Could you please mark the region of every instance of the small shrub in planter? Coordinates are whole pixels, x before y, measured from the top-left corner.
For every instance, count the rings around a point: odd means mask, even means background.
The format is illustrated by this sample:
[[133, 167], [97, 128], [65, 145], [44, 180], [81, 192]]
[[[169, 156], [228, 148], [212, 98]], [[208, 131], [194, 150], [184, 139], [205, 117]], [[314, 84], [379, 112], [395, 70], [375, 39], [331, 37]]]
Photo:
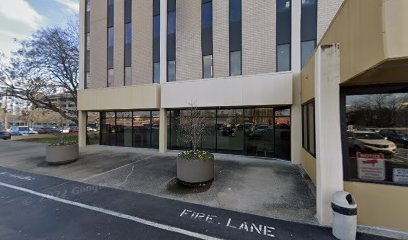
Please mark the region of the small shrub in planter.
[[195, 150], [197, 151], [189, 150], [188, 151], [184, 151], [179, 154], [177, 160], [177, 177], [180, 182], [186, 184], [186, 185], [207, 183], [213, 181], [214, 177], [214, 155], [207, 151]]
[[180, 182], [188, 185], [191, 184], [200, 184], [213, 181], [214, 177], [214, 155], [206, 151], [199, 150], [198, 148], [201, 144], [202, 139], [206, 130], [206, 119], [200, 110], [192, 104], [190, 104], [191, 115], [184, 115], [179, 118], [179, 129], [178, 129], [180, 138], [178, 140], [188, 145], [192, 146], [192, 150], [187, 150], [180, 153], [177, 158], [177, 178]]
[[63, 135], [62, 133], [57, 137], [58, 141], [54, 143], [47, 146], [46, 149], [46, 159], [47, 163], [56, 165], [69, 163], [75, 161], [79, 158], [79, 148], [77, 140], [66, 140]]

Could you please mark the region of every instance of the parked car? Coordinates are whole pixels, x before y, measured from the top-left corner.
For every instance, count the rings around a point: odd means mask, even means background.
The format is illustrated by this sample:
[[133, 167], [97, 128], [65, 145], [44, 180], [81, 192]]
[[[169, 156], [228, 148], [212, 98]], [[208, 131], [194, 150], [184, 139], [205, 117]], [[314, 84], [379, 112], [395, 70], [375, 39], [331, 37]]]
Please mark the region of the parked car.
[[395, 130], [388, 129], [384, 129], [379, 131], [380, 134], [385, 137], [389, 140], [405, 148], [408, 148], [408, 134], [405, 134], [399, 133]]
[[78, 127], [70, 127], [69, 129], [69, 133], [78, 133], [79, 131]]
[[38, 132], [33, 130], [34, 129], [27, 127], [29, 126], [12, 126], [9, 131], [10, 135], [27, 135], [38, 134]]
[[87, 132], [96, 132], [99, 131], [95, 128], [88, 126], [87, 128]]
[[356, 152], [371, 152], [382, 153], [387, 156], [393, 156], [396, 152], [397, 148], [395, 144], [377, 132], [371, 131], [348, 131], [348, 141], [350, 149]]
[[249, 135], [252, 138], [260, 138], [267, 135], [273, 134], [273, 126], [267, 125], [256, 125], [255, 128], [254, 132]]
[[0, 139], [6, 140], [11, 139], [11, 134], [8, 132], [0, 130]]
[[39, 134], [49, 134], [58, 133], [61, 131], [56, 128], [44, 127], [43, 128], [39, 128], [35, 129], [38, 133]]

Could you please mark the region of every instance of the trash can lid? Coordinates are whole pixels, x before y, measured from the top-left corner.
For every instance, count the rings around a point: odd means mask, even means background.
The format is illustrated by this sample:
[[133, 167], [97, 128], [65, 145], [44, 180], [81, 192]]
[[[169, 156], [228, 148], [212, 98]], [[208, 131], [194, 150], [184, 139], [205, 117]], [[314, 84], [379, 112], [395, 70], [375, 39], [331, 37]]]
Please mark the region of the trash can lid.
[[340, 192], [336, 192], [333, 196], [332, 203], [338, 206], [345, 208], [349, 208], [354, 209], [352, 208], [357, 208], [357, 205], [354, 198], [350, 193], [343, 191], [338, 191]]

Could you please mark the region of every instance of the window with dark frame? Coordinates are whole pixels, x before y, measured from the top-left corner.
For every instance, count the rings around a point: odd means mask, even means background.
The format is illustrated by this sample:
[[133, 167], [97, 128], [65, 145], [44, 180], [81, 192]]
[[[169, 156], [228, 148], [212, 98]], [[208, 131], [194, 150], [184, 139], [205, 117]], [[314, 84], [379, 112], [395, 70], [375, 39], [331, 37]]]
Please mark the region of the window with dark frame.
[[171, 82], [176, 81], [176, 0], [167, 0], [168, 13], [167, 18], [167, 82]]
[[107, 30], [108, 50], [107, 48], [107, 75], [108, 73], [107, 82], [107, 87], [113, 87], [114, 83], [114, 0], [108, 0], [107, 3], [108, 5]]
[[316, 146], [315, 119], [315, 104], [314, 100], [312, 100], [302, 105], [302, 147], [309, 153], [313, 156], [316, 156]]
[[153, 83], [160, 83], [160, 0], [153, 0]]
[[403, 186], [408, 186], [408, 138], [408, 84], [390, 84], [388, 85], [378, 85], [354, 87], [342, 87], [340, 100], [343, 156], [343, 162], [344, 180], [348, 181], [365, 182]]
[[131, 52], [132, 46], [132, 22], [131, 24], [132, 18], [132, 0], [125, 0], [125, 13], [124, 17], [125, 23], [125, 70], [124, 85], [127, 86], [132, 85], [132, 56]]
[[318, 0], [303, 0], [301, 8], [301, 68], [305, 65], [310, 57], [313, 53], [316, 47], [317, 31], [317, 8]]
[[212, 0], [202, 0], [201, 17], [201, 33], [202, 55], [202, 63], [203, 69], [202, 78], [213, 78], [213, 9]]
[[241, 0], [229, 0], [229, 50], [230, 54], [229, 58], [230, 60], [229, 62], [230, 76], [235, 76], [242, 75], [242, 4]]
[[276, 58], [276, 72], [287, 71], [291, 71], [291, 33], [292, 27], [291, 0], [277, 0], [276, 3], [276, 49], [277, 53]]
[[85, 10], [86, 8], [85, 17], [85, 35], [86, 39], [85, 44], [85, 71], [84, 76], [85, 74], [84, 81], [84, 88], [87, 90], [90, 79], [90, 32], [90, 8], [91, 10], [90, 4], [90, 0], [85, 0]]

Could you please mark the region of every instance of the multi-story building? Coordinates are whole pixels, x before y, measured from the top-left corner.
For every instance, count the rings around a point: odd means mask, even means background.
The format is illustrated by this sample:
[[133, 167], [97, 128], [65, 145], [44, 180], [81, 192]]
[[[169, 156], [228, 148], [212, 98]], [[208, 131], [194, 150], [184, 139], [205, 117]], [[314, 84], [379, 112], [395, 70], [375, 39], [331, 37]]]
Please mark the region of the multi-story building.
[[[403, 0], [387, 1], [333, 0], [145, 0], [81, 0], [81, 80], [78, 102], [80, 129], [79, 140], [82, 147], [86, 142], [86, 124], [87, 114], [99, 114], [100, 124], [100, 145], [158, 148], [163, 153], [170, 149], [186, 148], [178, 140], [178, 116], [188, 113], [188, 108], [192, 104], [199, 108], [207, 118], [208, 130], [201, 146], [213, 152], [240, 154], [285, 159], [303, 167], [316, 185], [317, 191], [317, 217], [322, 224], [329, 224], [331, 220], [330, 197], [336, 191], [346, 189], [357, 195], [358, 201], [366, 202], [367, 195], [358, 195], [359, 188], [346, 182], [352, 178], [342, 177], [348, 165], [343, 167], [343, 161], [342, 138], [343, 126], [340, 122], [340, 92], [329, 87], [340, 74], [342, 81], [348, 80], [385, 59], [380, 53], [385, 48], [395, 58], [404, 59], [392, 44], [400, 44], [408, 38], [407, 30], [401, 28], [397, 18], [406, 18], [402, 11], [408, 10], [407, 3]], [[359, 223], [408, 231], [408, 229], [395, 221], [387, 222], [377, 219], [369, 219], [370, 214], [365, 209], [359, 217]], [[388, 45], [371, 43], [371, 37], [379, 37], [384, 22], [395, 35], [383, 35]], [[370, 74], [377, 74], [371, 71], [358, 80], [359, 85], [370, 84]], [[408, 199], [407, 187], [402, 187], [394, 193]], [[405, 80], [386, 80], [384, 76], [377, 83], [398, 83]], [[404, 131], [404, 122], [401, 114], [398, 129]], [[392, 74], [385, 62], [380, 66], [387, 73]], [[403, 179], [406, 167], [402, 165], [400, 173]], [[342, 70], [336, 75], [335, 69], [340, 66]], [[402, 38], [396, 39], [396, 32], [402, 34]], [[405, 161], [408, 155], [401, 154], [401, 158]], [[339, 51], [346, 55], [340, 60]], [[400, 60], [401, 67], [407, 60]], [[381, 190], [393, 191], [392, 187]], [[363, 123], [357, 120], [354, 126]], [[336, 82], [338, 89], [342, 82]], [[317, 82], [316, 76], [321, 76]]]

